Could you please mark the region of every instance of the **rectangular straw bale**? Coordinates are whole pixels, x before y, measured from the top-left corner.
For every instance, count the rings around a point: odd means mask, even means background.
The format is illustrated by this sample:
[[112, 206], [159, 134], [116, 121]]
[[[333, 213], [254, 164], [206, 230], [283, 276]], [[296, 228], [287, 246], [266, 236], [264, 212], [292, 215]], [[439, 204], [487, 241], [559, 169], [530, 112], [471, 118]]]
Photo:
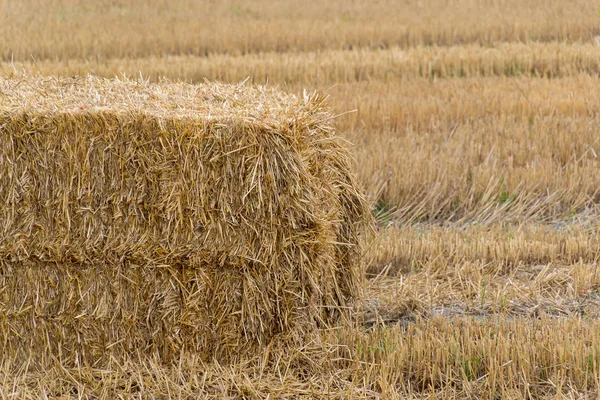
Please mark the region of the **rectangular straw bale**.
[[47, 365], [57, 360], [66, 365], [96, 365], [140, 351], [169, 361], [182, 351], [196, 351], [208, 359], [228, 360], [256, 353], [273, 339], [299, 340], [314, 329], [337, 323], [360, 294], [363, 276], [358, 237], [370, 215], [349, 168], [348, 155], [336, 138], [321, 96], [296, 97], [263, 87], [211, 84], [191, 85], [180, 83], [98, 79], [94, 77], [63, 79], [26, 76], [0, 80], [0, 328], [0, 345], [3, 356]]

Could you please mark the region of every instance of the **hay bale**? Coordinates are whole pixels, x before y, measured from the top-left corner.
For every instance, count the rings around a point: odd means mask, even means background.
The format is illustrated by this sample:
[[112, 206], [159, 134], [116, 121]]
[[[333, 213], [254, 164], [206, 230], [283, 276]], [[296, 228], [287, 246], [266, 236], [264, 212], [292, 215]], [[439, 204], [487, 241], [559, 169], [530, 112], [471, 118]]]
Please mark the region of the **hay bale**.
[[168, 361], [184, 351], [198, 352], [208, 359], [230, 360], [256, 353], [277, 337], [297, 341], [316, 328], [338, 323], [361, 292], [363, 275], [357, 238], [370, 215], [349, 168], [348, 155], [335, 138], [330, 116], [318, 94], [299, 98], [262, 87], [209, 84], [196, 85], [93, 78], [63, 79], [26, 77], [0, 80], [0, 300], [0, 350], [6, 359], [31, 360], [42, 366], [58, 360], [62, 365], [100, 365], [112, 359], [144, 352]]

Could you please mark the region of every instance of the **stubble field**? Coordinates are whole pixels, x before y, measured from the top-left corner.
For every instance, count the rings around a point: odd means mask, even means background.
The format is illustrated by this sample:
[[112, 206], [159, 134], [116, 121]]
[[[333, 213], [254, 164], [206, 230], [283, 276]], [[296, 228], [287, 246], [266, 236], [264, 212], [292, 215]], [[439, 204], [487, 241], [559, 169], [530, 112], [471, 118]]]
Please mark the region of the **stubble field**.
[[17, 75], [22, 72], [72, 76], [90, 73], [110, 77], [122, 74], [149, 79], [248, 81], [273, 85], [292, 93], [317, 89], [326, 93], [336, 115], [338, 132], [352, 144], [357, 176], [365, 189], [377, 220], [376, 234], [366, 242], [367, 294], [358, 311], [360, 325], [326, 332], [295, 354], [266, 354], [261, 362], [225, 366], [202, 363], [188, 355], [179, 364], [168, 368], [150, 359], [105, 369], [51, 370], [42, 375], [16, 370], [9, 360], [0, 360], [0, 398], [237, 398], [595, 398], [600, 390], [600, 47], [600, 16], [588, 1], [455, 0], [290, 2], [270, 0], [250, 1], [39, 1], [0, 2], [0, 74]]

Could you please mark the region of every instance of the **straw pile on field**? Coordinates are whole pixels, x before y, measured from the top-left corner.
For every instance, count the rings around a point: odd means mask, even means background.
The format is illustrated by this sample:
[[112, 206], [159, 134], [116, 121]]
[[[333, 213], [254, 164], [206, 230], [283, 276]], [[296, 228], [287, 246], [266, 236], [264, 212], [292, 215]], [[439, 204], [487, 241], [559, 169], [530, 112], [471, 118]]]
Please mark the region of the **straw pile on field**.
[[360, 294], [362, 282], [358, 237], [370, 215], [349, 168], [348, 154], [337, 141], [321, 95], [298, 97], [259, 87], [206, 84], [193, 86], [181, 83], [94, 79], [24, 77], [0, 80], [0, 351], [5, 359], [45, 365], [58, 360], [63, 365], [97, 365], [128, 354], [152, 354], [164, 361], [174, 360], [182, 351], [198, 352], [206, 359], [231, 360], [261, 351], [274, 339], [297, 343], [312, 330], [340, 322]]

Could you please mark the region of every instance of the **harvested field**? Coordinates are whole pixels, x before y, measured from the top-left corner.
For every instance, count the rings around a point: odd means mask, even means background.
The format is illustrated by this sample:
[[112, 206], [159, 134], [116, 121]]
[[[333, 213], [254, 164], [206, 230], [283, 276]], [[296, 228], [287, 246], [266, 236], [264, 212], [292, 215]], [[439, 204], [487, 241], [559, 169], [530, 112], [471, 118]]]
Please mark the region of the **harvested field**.
[[[416, 4], [391, 0], [381, 0], [373, 7], [354, 1], [332, 0], [328, 1], [290, 2], [278, 0], [203, 2], [180, 0], [148, 4], [134, 0], [92, 2], [83, 0], [53, 1], [28, 0], [24, 2], [0, 2], [0, 35], [5, 38], [0, 54], [1, 59], [72, 59], [159, 56], [189, 54], [202, 56], [215, 53], [242, 54], [271, 51], [277, 52], [390, 47], [397, 45], [404, 47], [455, 44], [536, 41], [588, 41], [600, 32], [594, 5], [581, 0], [567, 2], [559, 0], [542, 1], [494, 0], [483, 2], [476, 0], [430, 0]], [[147, 29], [149, 23], [155, 29]]]
[[[70, 281], [78, 290], [124, 304], [139, 315], [140, 323], [127, 322], [125, 315], [94, 317], [105, 304], [88, 298], [81, 304], [67, 293], [52, 304], [57, 310], [70, 304], [90, 311], [77, 322], [81, 328], [119, 317], [124, 328], [141, 330], [133, 342], [110, 342], [110, 349], [95, 349], [101, 362], [84, 365], [68, 358], [49, 360], [43, 375], [35, 367], [35, 355], [0, 359], [0, 399], [74, 398], [101, 399], [290, 398], [409, 398], [596, 399], [600, 390], [600, 139], [600, 61], [600, 18], [596, 5], [581, 1], [472, 0], [284, 2], [279, 0], [202, 2], [180, 0], [165, 2], [67, 0], [0, 2], [0, 75], [15, 80], [24, 73], [56, 78], [88, 75], [142, 77], [152, 83], [167, 79], [205, 85], [204, 80], [264, 84], [300, 98], [316, 89], [323, 93], [336, 118], [322, 122], [352, 144], [353, 160], [348, 160], [376, 220], [376, 237], [363, 240], [366, 277], [363, 300], [352, 303], [354, 320], [338, 319], [301, 332], [295, 346], [259, 346], [255, 356], [217, 360], [183, 346], [165, 343], [172, 353], [140, 350], [145, 328], [162, 317], [172, 325], [185, 322], [161, 292], [186, 286], [184, 268], [173, 275], [136, 266], [116, 281], [106, 267], [56, 269], [53, 276], [40, 269], [32, 276], [26, 262], [2, 259], [0, 274], [10, 272], [22, 285], [18, 296], [0, 282], [0, 310], [12, 303], [21, 314], [14, 316], [45, 327], [29, 307], [38, 296], [49, 298], [54, 287]], [[147, 290], [137, 296], [168, 304], [147, 322], [131, 296], [117, 299], [115, 289], [126, 290], [144, 276]], [[14, 322], [0, 317], [0, 347], [8, 349], [26, 337], [14, 334]], [[168, 236], [173, 230], [165, 225], [160, 238], [166, 245], [182, 238]], [[1, 208], [2, 221], [28, 222]], [[173, 206], [160, 223], [182, 220]], [[6, 179], [4, 162], [0, 183], [21, 181], [21, 173]], [[57, 221], [66, 221], [57, 201], [51, 215]], [[92, 257], [96, 250], [79, 246], [81, 258]], [[190, 177], [199, 172], [184, 162]], [[71, 213], [73, 226], [84, 216]], [[5, 138], [6, 122], [1, 122], [0, 138]], [[15, 237], [4, 236], [0, 248]], [[325, 291], [321, 305], [332, 300]], [[69, 176], [57, 167], [57, 178]], [[82, 165], [86, 159], [72, 155]]]

